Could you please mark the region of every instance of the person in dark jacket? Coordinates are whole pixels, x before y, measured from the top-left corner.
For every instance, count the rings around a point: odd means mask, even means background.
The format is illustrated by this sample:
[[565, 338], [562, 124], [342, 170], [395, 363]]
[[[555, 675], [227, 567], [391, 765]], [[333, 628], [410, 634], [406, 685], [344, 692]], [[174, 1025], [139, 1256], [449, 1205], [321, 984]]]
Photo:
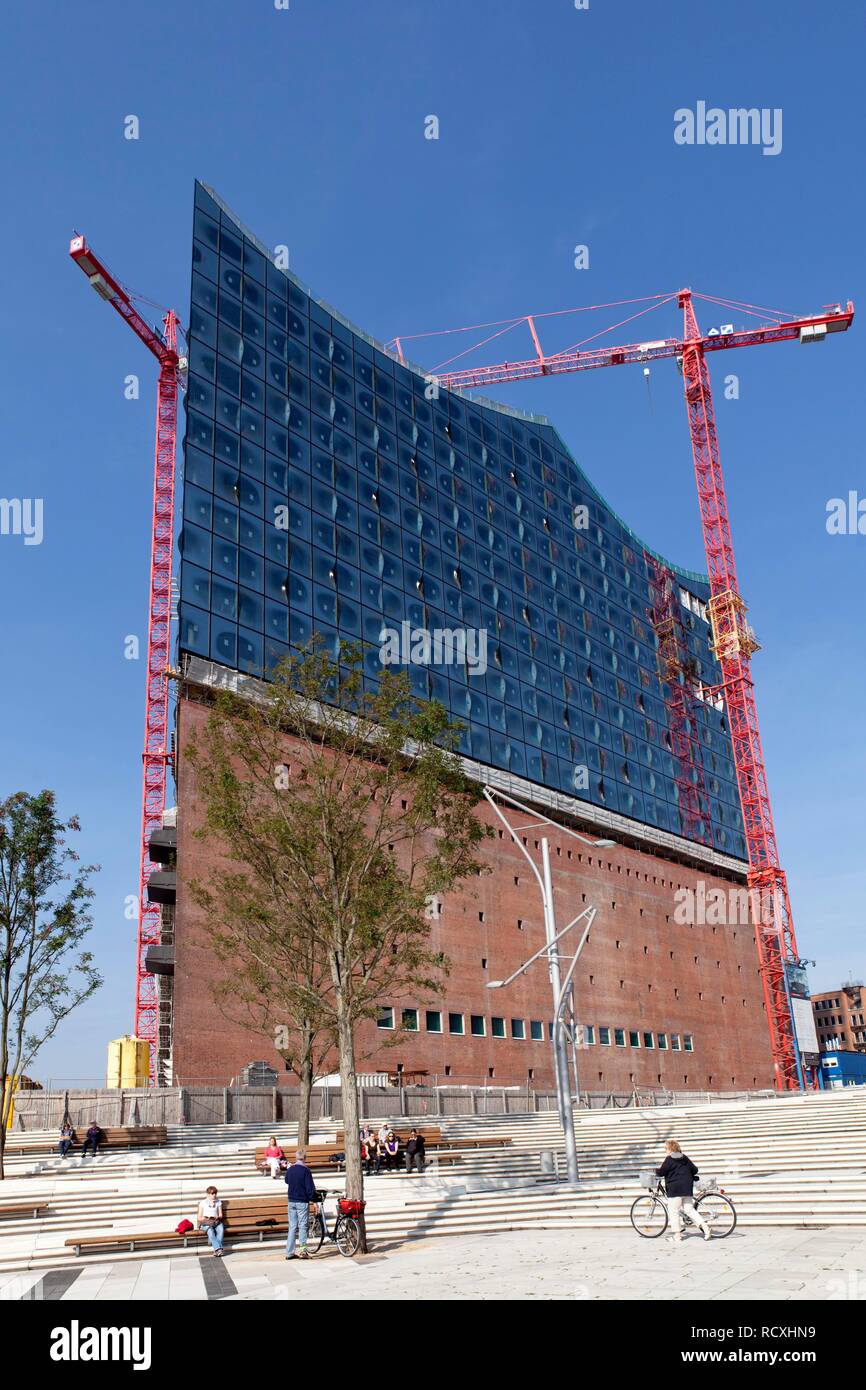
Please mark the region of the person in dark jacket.
[[668, 1238], [680, 1243], [683, 1239], [682, 1216], [684, 1211], [689, 1218], [703, 1233], [705, 1241], [711, 1239], [711, 1229], [693, 1203], [694, 1180], [698, 1175], [698, 1169], [682, 1151], [677, 1141], [671, 1140], [665, 1144], [666, 1156], [661, 1166], [655, 1170], [657, 1176], [664, 1179], [667, 1204], [671, 1222], [672, 1236]]
[[425, 1140], [423, 1135], [413, 1128], [410, 1132], [406, 1147], [406, 1166], [407, 1172], [412, 1172], [415, 1165], [417, 1163], [419, 1173], [423, 1175], [425, 1168]]
[[[306, 1151], [302, 1146], [296, 1150], [295, 1162], [289, 1166], [285, 1173], [288, 1201], [288, 1233], [286, 1249], [286, 1259], [309, 1258], [307, 1248], [309, 1203], [316, 1200], [317, 1193], [310, 1170], [306, 1164]], [[295, 1255], [296, 1242], [299, 1247]]]
[[103, 1132], [98, 1123], [94, 1120], [86, 1132], [84, 1147], [84, 1156], [86, 1156], [89, 1146], [92, 1146], [92, 1153], [94, 1157], [97, 1155], [99, 1144], [102, 1138]]

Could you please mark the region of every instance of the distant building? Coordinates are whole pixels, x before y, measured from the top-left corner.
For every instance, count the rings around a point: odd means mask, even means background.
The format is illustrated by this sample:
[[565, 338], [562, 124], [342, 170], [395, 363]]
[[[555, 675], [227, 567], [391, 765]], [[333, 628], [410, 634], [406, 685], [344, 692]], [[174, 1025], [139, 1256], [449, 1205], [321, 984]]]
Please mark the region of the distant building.
[[811, 995], [811, 999], [821, 1051], [866, 1052], [866, 989], [861, 983], [849, 982], [831, 992]]

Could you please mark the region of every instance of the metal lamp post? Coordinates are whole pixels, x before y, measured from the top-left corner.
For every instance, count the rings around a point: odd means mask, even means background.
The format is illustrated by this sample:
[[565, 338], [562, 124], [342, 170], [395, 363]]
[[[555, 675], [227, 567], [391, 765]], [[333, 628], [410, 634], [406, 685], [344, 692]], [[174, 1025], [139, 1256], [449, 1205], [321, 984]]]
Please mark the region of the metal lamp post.
[[[504, 793], [486, 787], [483, 794], [526, 859], [537, 881], [542, 899], [545, 928], [545, 944], [505, 980], [488, 982], [487, 988], [503, 988], [528, 970], [541, 955], [547, 958], [554, 1003], [553, 1046], [558, 1107], [565, 1143], [569, 1186], [575, 1187], [578, 1183], [578, 1166], [571, 1091], [563, 1016], [577, 962], [597, 913], [596, 907], [586, 908], [558, 933], [556, 926], [548, 839], [541, 839], [542, 867], [541, 873], [516, 833], [518, 828], [512, 827], [493, 798], [498, 796], [524, 812], [537, 816], [537, 812]], [[561, 974], [558, 942], [584, 918], [588, 920], [563, 981]], [[556, 828], [591, 846], [610, 847], [614, 842], [610, 840], [591, 840], [563, 826]], [[554, 825], [548, 818], [540, 816], [542, 822]]]

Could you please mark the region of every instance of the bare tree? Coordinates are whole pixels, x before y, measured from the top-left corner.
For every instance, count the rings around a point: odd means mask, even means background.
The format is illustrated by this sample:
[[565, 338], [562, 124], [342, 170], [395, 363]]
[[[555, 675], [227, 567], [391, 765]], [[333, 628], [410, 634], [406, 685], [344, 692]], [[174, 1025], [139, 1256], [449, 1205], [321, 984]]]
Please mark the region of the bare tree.
[[232, 880], [241, 897], [220, 892], [218, 934], [225, 939], [226, 959], [239, 939], [267, 974], [279, 972], [285, 1001], [292, 1000], [296, 1024], [307, 1008], [332, 1032], [338, 1052], [346, 1146], [346, 1194], [355, 1200], [363, 1197], [356, 1068], [356, 1024], [377, 1017], [385, 1000], [392, 1004], [437, 992], [448, 969], [444, 955], [431, 949], [428, 902], [482, 869], [475, 855], [488, 830], [475, 813], [480, 790], [464, 777], [452, 749], [459, 729], [439, 703], [415, 700], [405, 674], [382, 673], [375, 689], [365, 689], [361, 653], [344, 646], [338, 663], [317, 642], [279, 666], [272, 681], [237, 694], [219, 690], [202, 736], [188, 752], [198, 772], [207, 835], [217, 835], [232, 858], [246, 866]]
[[6, 1132], [18, 1080], [67, 1016], [103, 983], [88, 952], [76, 953], [92, 924], [90, 908], [94, 892], [87, 881], [95, 866], [79, 866], [77, 854], [66, 844], [66, 834], [80, 830], [77, 818], [63, 822], [57, 818], [54, 792], [46, 790], [34, 796], [20, 791], [0, 803], [0, 1180], [5, 1176], [3, 1164]]

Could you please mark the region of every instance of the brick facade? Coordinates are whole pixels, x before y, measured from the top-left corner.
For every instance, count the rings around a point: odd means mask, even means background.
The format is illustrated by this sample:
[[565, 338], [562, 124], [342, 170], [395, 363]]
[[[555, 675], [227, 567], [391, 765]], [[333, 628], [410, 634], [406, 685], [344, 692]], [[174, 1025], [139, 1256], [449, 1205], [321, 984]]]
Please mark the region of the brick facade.
[[[595, 1041], [578, 1052], [581, 1088], [596, 1091], [629, 1091], [633, 1086], [725, 1090], [772, 1086], [773, 1076], [753, 931], [749, 924], [689, 925], [675, 920], [678, 889], [730, 890], [741, 885], [653, 853], [619, 844], [610, 849], [594, 849], [548, 827], [558, 927], [562, 927], [585, 906], [595, 905], [599, 912], [576, 973], [579, 1023], [593, 1027]], [[399, 1017], [404, 1008], [418, 1008], [419, 1031], [406, 1033], [395, 1047], [381, 1045], [391, 1034], [365, 1023], [359, 1034], [359, 1071], [423, 1070], [437, 1083], [551, 1086], [553, 1076], [548, 1029], [552, 1014], [549, 978], [541, 961], [506, 990], [487, 990], [486, 980], [505, 978], [541, 945], [544, 938], [540, 894], [526, 862], [485, 804], [479, 812], [494, 824], [495, 836], [481, 851], [491, 870], [435, 906], [431, 927], [433, 945], [448, 955], [452, 970], [441, 999], [382, 999]], [[173, 1035], [175, 1084], [209, 1081], [228, 1083], [250, 1060], [265, 1059], [281, 1070], [284, 1064], [267, 1038], [228, 1023], [211, 1002], [207, 981], [217, 967], [208, 945], [207, 923], [187, 890], [190, 878], [206, 879], [216, 848], [193, 837], [200, 823], [194, 772], [184, 754], [190, 735], [208, 715], [205, 707], [183, 698], [178, 719], [178, 881]], [[430, 1032], [426, 1025], [427, 1010], [440, 1012], [443, 1032]], [[463, 1016], [464, 1035], [448, 1032], [451, 1013]], [[492, 1036], [493, 1017], [505, 1019], [505, 1038]], [[472, 1036], [472, 1017], [484, 1019], [485, 1036]], [[538, 834], [523, 830], [529, 851], [535, 855]], [[514, 1038], [512, 1020], [524, 1021], [525, 1039]], [[610, 1046], [599, 1042], [601, 1028], [610, 1029]], [[532, 1023], [541, 1024], [542, 1040], [532, 1038]], [[654, 1048], [644, 1047], [644, 1032], [653, 1034]], [[617, 1029], [623, 1030], [624, 1046], [616, 1045]], [[640, 1045], [633, 1046], [629, 1033], [638, 1032]]]

